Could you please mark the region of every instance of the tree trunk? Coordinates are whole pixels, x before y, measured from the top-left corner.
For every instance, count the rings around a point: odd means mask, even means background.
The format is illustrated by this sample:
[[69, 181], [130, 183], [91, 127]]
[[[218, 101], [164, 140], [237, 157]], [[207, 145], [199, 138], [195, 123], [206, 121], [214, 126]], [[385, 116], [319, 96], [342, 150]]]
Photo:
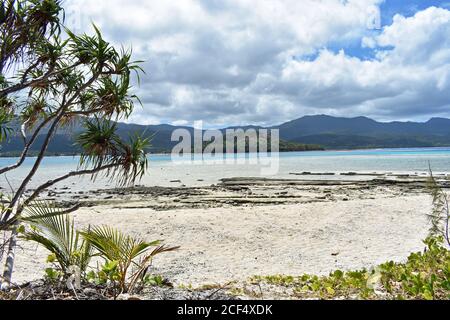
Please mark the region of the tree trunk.
[[[2, 281], [0, 290], [7, 290], [10, 288], [12, 281], [12, 276], [14, 267], [15, 257], [15, 251], [17, 243], [18, 229], [20, 222], [18, 221], [12, 226], [12, 230], [10, 236], [8, 248], [5, 265], [4, 267]], [[18, 205], [15, 205], [13, 212], [13, 216], [16, 216], [18, 212]]]
[[18, 233], [17, 230], [18, 226], [17, 223], [14, 227], [13, 231], [11, 233], [6, 260], [3, 275], [3, 281], [1, 285], [1, 290], [8, 290], [12, 282], [12, 277], [14, 265], [15, 257], [15, 251], [17, 243], [17, 237]]
[[0, 245], [0, 262], [3, 261], [3, 258], [6, 246], [8, 244], [7, 235], [8, 232], [4, 231], [0, 231], [2, 234], [3, 240], [2, 238], [2, 243]]

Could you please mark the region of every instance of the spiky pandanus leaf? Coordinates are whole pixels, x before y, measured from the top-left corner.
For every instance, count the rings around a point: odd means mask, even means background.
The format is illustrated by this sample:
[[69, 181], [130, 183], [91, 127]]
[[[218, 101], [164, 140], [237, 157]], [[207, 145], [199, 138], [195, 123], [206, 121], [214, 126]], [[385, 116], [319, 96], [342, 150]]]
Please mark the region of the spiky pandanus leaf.
[[[151, 138], [146, 138], [140, 135], [136, 134], [131, 137], [128, 142], [123, 141], [116, 133], [117, 124], [109, 119], [102, 119], [98, 117], [94, 117], [84, 121], [85, 131], [77, 137], [77, 143], [83, 151], [80, 157], [79, 167], [84, 169], [89, 168], [99, 168], [109, 166], [110, 168], [100, 173], [116, 183], [119, 186], [128, 186], [134, 184], [136, 180], [141, 179], [147, 170], [148, 166], [147, 151], [150, 146], [150, 142]], [[93, 174], [92, 179], [96, 180], [97, 174]]]
[[[21, 221], [23, 211], [46, 190], [57, 183], [76, 176], [90, 175], [93, 179], [100, 174], [123, 185], [133, 183], [143, 174], [147, 161], [141, 139], [130, 143], [116, 139], [114, 128], [102, 127], [85, 128], [87, 133], [82, 137], [82, 160], [78, 169], [50, 180], [37, 187], [27, 196], [30, 183], [39, 170], [52, 139], [58, 130], [65, 129], [80, 118], [86, 119], [99, 118], [105, 120], [128, 118], [139, 98], [130, 93], [132, 71], [138, 76], [142, 70], [139, 61], [131, 61], [131, 50], [116, 50], [113, 45], [105, 40], [97, 26], [93, 35], [77, 35], [64, 27], [64, 17], [61, 0], [8, 0], [0, 2], [0, 118], [0, 140], [8, 137], [17, 119], [22, 126], [21, 134], [25, 141], [23, 151], [17, 162], [0, 169], [1, 175], [23, 166], [38, 138], [42, 138], [34, 164], [13, 194], [9, 206], [0, 212], [0, 231], [9, 231]], [[70, 222], [58, 218], [61, 212], [44, 212], [45, 219], [56, 219], [52, 222], [30, 219], [30, 223], [48, 223], [35, 231], [34, 238], [53, 250], [59, 251], [62, 260], [65, 251], [70, 251], [70, 246], [52, 233], [60, 233], [61, 237], [78, 237], [77, 233], [66, 231], [58, 225]], [[3, 274], [6, 282], [10, 282], [13, 268], [15, 245], [11, 245]], [[51, 244], [41, 238], [48, 238], [46, 234], [52, 234]]]
[[13, 130], [10, 125], [11, 125], [12, 114], [10, 110], [8, 110], [6, 106], [3, 105], [7, 102], [2, 101], [7, 99], [5, 98], [0, 97], [0, 143], [4, 142], [7, 138], [12, 132]]

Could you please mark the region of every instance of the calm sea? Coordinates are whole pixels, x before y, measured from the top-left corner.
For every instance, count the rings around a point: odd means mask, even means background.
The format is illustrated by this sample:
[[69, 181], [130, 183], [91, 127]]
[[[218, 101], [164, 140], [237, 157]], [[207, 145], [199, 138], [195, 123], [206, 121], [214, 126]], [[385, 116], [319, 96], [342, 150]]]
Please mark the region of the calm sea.
[[[199, 186], [217, 183], [221, 178], [246, 177], [296, 178], [293, 173], [309, 172], [320, 173], [334, 172], [336, 173], [347, 172], [371, 173], [376, 172], [409, 173], [427, 173], [429, 164], [436, 173], [445, 173], [450, 172], [450, 148], [421, 148], [419, 149], [389, 149], [346, 151], [327, 151], [283, 153], [279, 153], [279, 163], [273, 162], [272, 166], [278, 169], [275, 174], [262, 173], [269, 164], [265, 163], [254, 164], [255, 161], [247, 161], [248, 155], [228, 156], [228, 161], [211, 161], [211, 159], [173, 162], [170, 155], [151, 155], [149, 172], [139, 183], [140, 185], [153, 186]], [[50, 157], [45, 159], [38, 174], [31, 185], [36, 185], [42, 182], [59, 176], [77, 168], [78, 157]], [[115, 187], [115, 183], [101, 178], [94, 182], [87, 178], [78, 178], [62, 183], [57, 187], [69, 187], [75, 190], [82, 190]], [[11, 172], [4, 176], [0, 177], [0, 188], [15, 187], [23, 177], [27, 174], [34, 162], [35, 158], [30, 158], [20, 169]], [[12, 158], [0, 158], [0, 167], [13, 163], [18, 159]], [[317, 179], [316, 175], [310, 179]], [[240, 161], [231, 161], [236, 158]], [[342, 178], [337, 175], [336, 179]]]

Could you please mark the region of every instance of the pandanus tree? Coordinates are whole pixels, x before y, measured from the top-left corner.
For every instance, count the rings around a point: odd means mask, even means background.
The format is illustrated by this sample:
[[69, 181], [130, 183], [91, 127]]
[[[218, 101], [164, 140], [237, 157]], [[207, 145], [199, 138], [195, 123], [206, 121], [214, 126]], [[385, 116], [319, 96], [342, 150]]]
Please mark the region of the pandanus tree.
[[[0, 208], [0, 230], [8, 241], [2, 247], [6, 262], [2, 279], [2, 286], [8, 285], [11, 280], [18, 227], [24, 222], [24, 212], [38, 200], [43, 191], [68, 178], [87, 175], [93, 178], [101, 174], [121, 185], [131, 185], [144, 174], [147, 167], [146, 149], [149, 141], [136, 135], [125, 142], [116, 133], [115, 122], [129, 116], [139, 99], [130, 93], [133, 76], [139, 81], [140, 61], [132, 61], [131, 50], [117, 49], [105, 40], [96, 26], [91, 34], [76, 35], [64, 26], [62, 6], [59, 0], [3, 0], [0, 4], [0, 142], [5, 143], [10, 135], [20, 135], [23, 140], [23, 151], [16, 163], [0, 169], [1, 176], [21, 167], [30, 155], [30, 149], [35, 146], [39, 137], [44, 137], [39, 143], [37, 157], [25, 177], [3, 204]], [[80, 163], [76, 170], [50, 180], [30, 191], [30, 183], [39, 170], [49, 144], [57, 131], [80, 122], [84, 122], [84, 129], [77, 139], [81, 152]], [[78, 206], [57, 211], [53, 214], [59, 215], [73, 212]]]

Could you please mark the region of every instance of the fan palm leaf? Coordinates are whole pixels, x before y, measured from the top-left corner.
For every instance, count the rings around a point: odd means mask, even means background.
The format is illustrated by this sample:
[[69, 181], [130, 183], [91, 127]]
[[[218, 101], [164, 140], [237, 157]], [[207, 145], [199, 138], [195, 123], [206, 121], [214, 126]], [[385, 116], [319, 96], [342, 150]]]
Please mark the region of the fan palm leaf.
[[92, 249], [89, 243], [83, 240], [80, 236], [79, 232], [75, 230], [74, 221], [67, 215], [62, 215], [60, 209], [39, 203], [27, 208], [27, 211], [22, 220], [26, 222], [31, 226], [31, 230], [24, 232], [22, 237], [26, 240], [37, 242], [53, 254], [55, 255], [57, 262], [64, 274], [72, 266], [78, 266], [83, 273], [88, 266], [92, 255]]
[[[173, 251], [178, 249], [178, 247], [169, 247], [162, 245], [160, 240], [149, 242], [127, 235], [115, 229], [108, 226], [95, 227], [85, 232], [80, 233], [95, 249], [99, 251], [102, 257], [109, 262], [116, 262], [118, 266], [120, 277], [119, 284], [123, 292], [130, 291], [142, 275], [145, 275], [152, 258], [156, 255], [165, 252]], [[132, 266], [137, 267], [138, 271], [130, 276], [130, 283], [127, 287], [127, 274]], [[149, 252], [153, 247], [157, 247], [138, 262], [136, 260], [143, 255]]]
[[41, 200], [37, 200], [39, 201], [35, 201], [28, 206], [24, 208], [24, 211], [20, 220], [31, 224], [39, 222], [49, 218], [66, 215], [66, 209], [56, 207], [54, 203]]

